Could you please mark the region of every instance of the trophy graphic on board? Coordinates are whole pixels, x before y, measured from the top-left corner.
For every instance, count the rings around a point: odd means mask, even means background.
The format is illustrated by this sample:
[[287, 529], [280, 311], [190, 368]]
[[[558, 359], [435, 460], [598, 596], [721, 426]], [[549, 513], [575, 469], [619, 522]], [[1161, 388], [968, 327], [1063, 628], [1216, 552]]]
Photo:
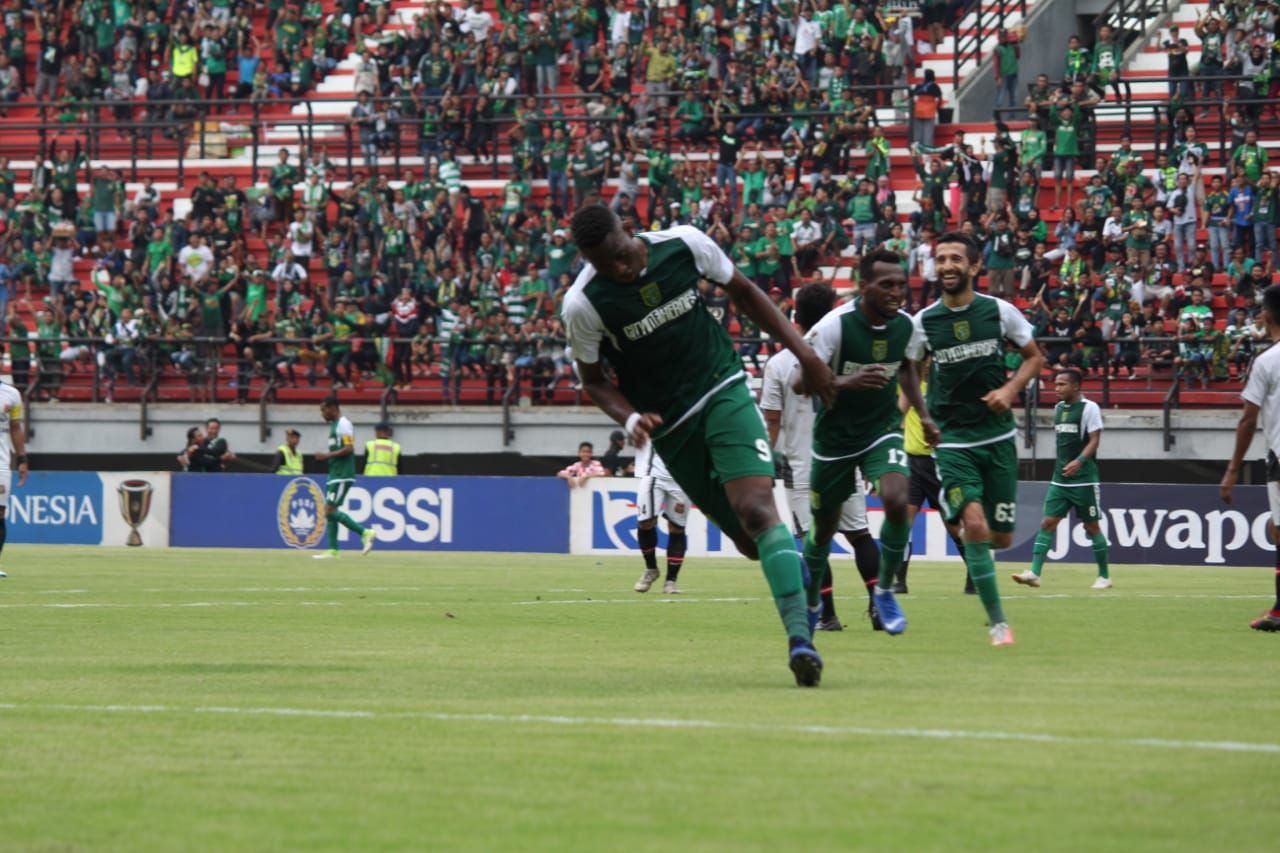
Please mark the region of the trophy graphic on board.
[[146, 519], [150, 508], [153, 491], [152, 483], [144, 480], [133, 479], [124, 481], [120, 484], [117, 491], [119, 498], [121, 515], [131, 529], [126, 544], [130, 546], [139, 546], [143, 544], [138, 528]]

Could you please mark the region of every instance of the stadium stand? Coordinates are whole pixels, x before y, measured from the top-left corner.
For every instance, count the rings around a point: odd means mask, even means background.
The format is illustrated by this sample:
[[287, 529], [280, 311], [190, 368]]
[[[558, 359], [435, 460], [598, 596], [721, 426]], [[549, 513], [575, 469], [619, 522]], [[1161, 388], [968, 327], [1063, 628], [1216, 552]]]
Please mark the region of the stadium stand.
[[[1229, 406], [1257, 343], [1256, 292], [1273, 279], [1277, 191], [1259, 135], [1276, 126], [1276, 5], [1181, 3], [1157, 38], [1103, 25], [1072, 47], [1059, 77], [1011, 82], [987, 123], [949, 122], [957, 82], [996, 63], [1015, 76], [1031, 3], [773, 1], [762, 5], [666, 0], [609, 3], [377, 2], [157, 3], [92, 0], [75, 5], [10, 0], [2, 9], [5, 38], [0, 73], [0, 280], [11, 374], [31, 400], [313, 402], [334, 386], [359, 403], [579, 403], [556, 314], [578, 264], [567, 222], [573, 206], [598, 197], [643, 229], [688, 222], [706, 230], [784, 309], [798, 284], [819, 279], [852, 294], [858, 251], [885, 244], [901, 255], [917, 302], [929, 297], [930, 240], [951, 227], [970, 231], [984, 243], [984, 287], [1011, 299], [1033, 319], [1051, 362], [1086, 368], [1090, 392], [1107, 406]], [[703, 293], [757, 373], [771, 348], [716, 287]]]

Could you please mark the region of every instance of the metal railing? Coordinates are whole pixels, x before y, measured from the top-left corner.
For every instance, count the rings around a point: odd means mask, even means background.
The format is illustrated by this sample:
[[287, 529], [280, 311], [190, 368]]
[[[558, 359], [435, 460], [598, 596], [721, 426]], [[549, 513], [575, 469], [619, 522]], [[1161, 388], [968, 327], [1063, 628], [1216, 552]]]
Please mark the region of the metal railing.
[[989, 31], [997, 31], [1005, 29], [1011, 16], [1016, 13], [1025, 19], [1026, 11], [1026, 0], [998, 0], [988, 8], [984, 8], [983, 0], [979, 0], [965, 13], [965, 17], [972, 15], [974, 19], [973, 25], [966, 34], [957, 30], [953, 55], [953, 84], [958, 85], [963, 78], [961, 71], [963, 65], [968, 62], [973, 62], [975, 70], [983, 61], [985, 40], [993, 37]]
[[1114, 36], [1122, 48], [1128, 47], [1134, 40], [1142, 38], [1150, 27], [1168, 14], [1169, 8], [1168, 0], [1112, 0], [1093, 20], [1093, 27], [1095, 34], [1101, 26], [1110, 26], [1114, 32]]
[[[361, 167], [362, 147], [361, 131], [349, 115], [316, 115], [314, 99], [282, 98], [266, 102], [230, 99], [129, 101], [89, 100], [78, 102], [79, 120], [60, 124], [17, 117], [0, 120], [2, 130], [35, 135], [37, 160], [48, 157], [72, 135], [79, 150], [88, 160], [128, 159], [129, 181], [138, 181], [139, 164], [160, 156], [175, 159], [177, 183], [183, 184], [190, 159], [211, 159], [211, 136], [222, 131], [208, 127], [213, 121], [239, 129], [225, 139], [227, 151], [243, 145], [249, 154], [252, 180], [256, 182], [260, 172], [275, 162], [275, 145], [267, 145], [266, 129], [296, 132], [299, 145], [305, 148], [331, 143], [345, 150], [347, 180], [368, 167]], [[456, 134], [450, 131], [423, 138], [421, 115], [401, 114], [389, 121], [386, 135], [376, 143], [374, 170], [389, 167], [400, 173], [403, 159], [449, 148], [465, 149], [474, 121], [462, 121]], [[510, 99], [515, 105], [533, 96], [543, 106], [550, 102], [582, 105], [563, 114], [545, 114], [535, 122], [547, 129], [563, 120], [577, 126], [608, 128], [619, 121], [615, 117], [589, 114], [585, 105], [600, 100], [597, 94], [575, 93], [552, 95], [517, 94]], [[513, 150], [508, 133], [523, 121], [513, 111], [478, 120], [492, 128], [485, 134], [494, 179], [504, 174], [496, 154]], [[778, 138], [791, 120], [803, 116], [819, 121], [832, 118], [832, 112], [816, 111], [742, 112], [722, 115], [722, 121], [758, 120], [767, 123], [768, 138]], [[905, 84], [858, 86], [856, 91], [868, 96], [873, 107], [911, 110], [911, 87]], [[679, 120], [672, 109], [660, 109], [655, 120], [655, 137], [670, 146], [680, 141], [676, 136]], [[367, 102], [376, 109], [405, 107], [404, 98], [376, 97]], [[58, 109], [58, 103], [21, 101], [12, 106], [41, 110]], [[281, 106], [304, 108], [305, 118], [275, 112]], [[166, 115], [174, 108], [195, 110], [194, 115], [178, 118]], [[464, 105], [474, 102], [479, 95], [456, 96]], [[665, 96], [675, 101], [683, 92], [674, 88]], [[130, 110], [129, 118], [116, 118], [116, 110]], [[711, 112], [704, 117], [710, 137]], [[228, 113], [234, 107], [246, 112]]]
[[[1090, 150], [1080, 156], [1092, 158], [1099, 136], [1119, 125], [1123, 134], [1133, 135], [1135, 128], [1149, 121], [1157, 131], [1151, 138], [1155, 146], [1155, 155], [1171, 153], [1176, 144], [1174, 118], [1170, 113], [1168, 98], [1131, 98], [1101, 102], [1090, 110], [1085, 138]], [[1202, 166], [1226, 166], [1231, 152], [1230, 143], [1233, 133], [1230, 117], [1223, 108], [1224, 97], [1203, 97], [1194, 90], [1206, 82], [1225, 85], [1236, 86], [1253, 78], [1242, 75], [1208, 77], [1144, 77], [1131, 79], [1128, 83], [1188, 84], [1191, 96], [1182, 100], [1182, 106], [1198, 117], [1195, 125], [1199, 141], [1210, 147], [1210, 161]], [[1232, 106], [1259, 108], [1258, 126], [1272, 129], [1280, 128], [1280, 119], [1263, 119], [1261, 107], [1276, 107], [1276, 99], [1234, 97], [1226, 100]], [[1001, 107], [993, 111], [1000, 121], [1013, 121], [1023, 118], [1026, 107]], [[1208, 127], [1203, 116], [1205, 112], [1210, 112]], [[1055, 92], [1061, 83], [1054, 83]], [[1217, 145], [1211, 144], [1215, 136]]]

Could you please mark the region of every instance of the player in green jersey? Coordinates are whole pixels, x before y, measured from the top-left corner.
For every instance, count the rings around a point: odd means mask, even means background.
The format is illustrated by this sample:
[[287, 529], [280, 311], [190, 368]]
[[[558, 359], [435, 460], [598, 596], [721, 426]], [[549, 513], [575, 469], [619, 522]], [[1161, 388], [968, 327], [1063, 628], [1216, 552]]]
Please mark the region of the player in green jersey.
[[1039, 588], [1043, 564], [1052, 545], [1053, 535], [1061, 521], [1074, 509], [1091, 540], [1099, 572], [1092, 589], [1109, 589], [1108, 542], [1100, 527], [1101, 513], [1099, 477], [1096, 456], [1103, 428], [1102, 412], [1096, 403], [1083, 397], [1080, 386], [1082, 374], [1073, 368], [1057, 373], [1054, 382], [1059, 401], [1055, 407], [1053, 416], [1057, 453], [1056, 463], [1045, 502], [1043, 516], [1033, 547], [1031, 569], [1011, 576], [1016, 583]]
[[[789, 530], [779, 519], [773, 496], [773, 457], [762, 418], [747, 387], [741, 361], [727, 332], [707, 311], [697, 284], [702, 278], [725, 288], [739, 310], [797, 356], [808, 389], [829, 403], [834, 393], [832, 372], [759, 288], [742, 274], [708, 236], [688, 225], [634, 236], [624, 231], [616, 213], [601, 205], [588, 205], [573, 214], [573, 239], [588, 262], [564, 299], [562, 314], [583, 387], [602, 410], [622, 425], [637, 448], [651, 440], [684, 492], [751, 558], [759, 558], [789, 638], [790, 665], [799, 686], [817, 686], [823, 664], [813, 645], [806, 604], [804, 567]], [[606, 358], [617, 379], [607, 377], [602, 363]]]
[[[938, 240], [935, 252], [936, 273], [942, 288], [942, 298], [914, 315], [915, 330], [906, 355], [917, 361], [932, 352], [927, 401], [929, 411], [941, 430], [936, 456], [948, 521], [961, 521], [964, 527], [965, 557], [972, 579], [988, 615], [992, 645], [1011, 645], [1015, 641], [1002, 609], [991, 550], [1009, 547], [1016, 521], [1017, 483], [1016, 423], [1011, 410], [1023, 388], [1037, 376], [1045, 363], [1028, 322], [1016, 308], [1001, 299], [977, 293], [974, 287], [981, 254], [975, 239], [965, 234], [951, 231]], [[1013, 377], [1006, 376], [1004, 342], [1012, 342], [1024, 360]]]
[[908, 284], [897, 255], [883, 248], [865, 254], [860, 263], [861, 297], [827, 314], [805, 337], [818, 355], [834, 369], [838, 394], [834, 407], [819, 401], [813, 431], [813, 458], [810, 477], [810, 500], [813, 522], [804, 542], [803, 556], [810, 570], [809, 607], [820, 607], [820, 592], [827, 572], [832, 539], [837, 531], [843, 503], [857, 490], [859, 476], [865, 476], [881, 499], [886, 515], [880, 534], [880, 564], [874, 599], [884, 631], [894, 636], [906, 630], [907, 622], [891, 590], [910, 537], [908, 502], [908, 467], [897, 400], [899, 386], [920, 415], [928, 442], [937, 443], [940, 434], [921, 397], [916, 364], [904, 357], [914, 329], [909, 315], [901, 310]]
[[337, 398], [330, 395], [322, 401], [320, 409], [323, 418], [330, 425], [327, 449], [314, 455], [317, 461], [328, 461], [328, 473], [325, 490], [327, 539], [329, 547], [326, 552], [315, 555], [315, 559], [336, 559], [338, 555], [338, 525], [344, 526], [361, 536], [362, 553], [367, 554], [373, 547], [376, 536], [375, 530], [362, 527], [341, 510], [349, 491], [355, 482], [356, 464], [355, 458], [354, 429], [350, 420], [342, 416]]

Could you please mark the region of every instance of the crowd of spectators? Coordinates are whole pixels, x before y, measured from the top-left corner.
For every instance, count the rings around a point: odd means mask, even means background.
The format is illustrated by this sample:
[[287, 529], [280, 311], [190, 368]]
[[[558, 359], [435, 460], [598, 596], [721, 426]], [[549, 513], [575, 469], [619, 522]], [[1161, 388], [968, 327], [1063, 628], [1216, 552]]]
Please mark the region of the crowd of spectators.
[[[679, 19], [665, 3], [545, 4], [538, 15], [499, 3], [497, 21], [478, 0], [469, 7], [429, 6], [403, 30], [385, 30], [387, 3], [345, 3], [333, 11], [276, 0], [268, 5], [271, 55], [234, 75], [236, 97], [253, 97], [259, 76], [294, 93], [355, 48], [351, 121], [365, 167], [346, 181], [322, 142], [298, 155], [282, 148], [263, 187], [203, 172], [182, 191], [191, 212], [147, 181], [130, 196], [118, 174], [65, 145], [51, 149], [19, 198], [15, 172], [0, 158], [0, 287], [10, 336], [36, 338], [25, 355], [53, 396], [66, 365], [96, 363], [112, 383], [138, 383], [166, 368], [189, 375], [193, 400], [207, 393], [209, 367], [224, 344], [235, 352], [237, 396], [247, 401], [255, 379], [344, 387], [376, 382], [403, 387], [438, 381], [446, 399], [457, 399], [463, 378], [483, 379], [491, 402], [519, 379], [535, 402], [550, 401], [574, 381], [558, 315], [560, 303], [581, 263], [564, 223], [575, 206], [599, 199], [639, 229], [689, 223], [705, 230], [785, 312], [793, 288], [845, 253], [882, 245], [897, 253], [913, 281], [916, 305], [936, 294], [931, 243], [950, 227], [972, 232], [984, 247], [984, 274], [991, 293], [1022, 300], [1043, 335], [1070, 338], [1052, 360], [1131, 374], [1141, 352], [1217, 378], [1246, 350], [1259, 281], [1270, 281], [1275, 243], [1276, 183], [1256, 134], [1257, 112], [1235, 102], [1255, 90], [1219, 80], [1203, 82], [1231, 108], [1236, 138], [1221, 152], [1198, 140], [1194, 115], [1174, 109], [1174, 146], [1154, 162], [1130, 146], [1093, 160], [1093, 111], [1105, 97], [1122, 95], [1112, 34], [1100, 30], [1091, 52], [1074, 39], [1061, 82], [1041, 77], [991, 141], [932, 144], [942, 98], [930, 72], [903, 101], [919, 32], [931, 42], [962, 4], [926, 1], [914, 17], [851, 1], [774, 2], [762, 16], [696, 3]], [[262, 54], [251, 8], [214, 3], [142, 13], [138, 38], [128, 38], [140, 11], [128, 3], [79, 5], [33, 16], [62, 66], [35, 74], [32, 97], [91, 98], [71, 91], [71, 61], [123, 63], [129, 74], [199, 91], [193, 100], [223, 96], [233, 79], [228, 62]], [[768, 347], [719, 288], [703, 283], [706, 305], [738, 337], [747, 364], [758, 369]], [[910, 125], [913, 214], [899, 215], [902, 157], [894, 160], [882, 117], [891, 108]], [[502, 151], [502, 190], [493, 197], [462, 183], [463, 161], [490, 162]], [[1245, 321], [1210, 332], [1199, 306], [1212, 305], [1214, 275], [1226, 274], [1226, 297]], [[996, 65], [1004, 100], [1017, 88], [1017, 36], [1005, 33]], [[1042, 179], [1051, 171], [1060, 221], [1040, 219]], [[394, 175], [388, 151], [409, 145], [425, 164]], [[1178, 324], [1175, 344], [1146, 346], [1140, 338], [1163, 336], [1165, 320]], [[93, 258], [89, 281], [74, 275], [76, 257]], [[85, 35], [113, 27], [118, 39], [110, 46]], [[5, 14], [6, 31], [25, 27], [26, 16]], [[566, 68], [579, 97], [568, 97], [559, 75]], [[1077, 166], [1097, 169], [1087, 181], [1075, 179]], [[544, 177], [549, 191], [535, 195], [530, 182]]]

